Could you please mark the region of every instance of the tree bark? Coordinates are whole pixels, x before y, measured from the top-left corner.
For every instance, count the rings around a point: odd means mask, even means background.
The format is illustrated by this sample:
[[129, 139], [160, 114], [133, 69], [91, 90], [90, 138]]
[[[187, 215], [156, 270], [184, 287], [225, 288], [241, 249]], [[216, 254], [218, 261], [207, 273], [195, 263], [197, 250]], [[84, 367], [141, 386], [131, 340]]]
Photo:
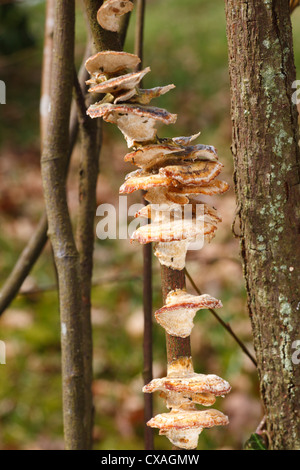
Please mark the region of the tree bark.
[[[103, 29], [97, 21], [97, 13], [99, 9], [103, 4], [104, 0], [83, 0], [87, 19], [90, 26], [90, 30], [92, 37], [94, 48], [96, 52], [102, 51], [110, 49], [115, 50], [122, 50], [122, 45], [121, 40], [125, 40], [126, 33], [122, 30], [123, 35]], [[124, 21], [128, 20], [129, 16], [130, 15], [126, 15]], [[128, 22], [126, 27], [125, 25], [125, 31], [127, 28]]]
[[54, 253], [58, 275], [61, 324], [63, 403], [65, 446], [67, 450], [77, 450], [84, 449], [85, 438], [83, 425], [85, 396], [84, 391], [83, 350], [80, 273], [79, 255], [74, 242], [72, 227], [68, 210], [65, 179], [65, 164], [69, 143], [69, 121], [73, 83], [74, 45], [75, 13], [75, 0], [57, 0], [55, 13], [54, 44], [51, 83], [51, 109], [49, 115], [48, 133], [45, 142], [41, 161], [41, 165], [45, 202], [49, 227], [48, 231]]
[[229, 66], [231, 85], [231, 108], [233, 135], [232, 150], [235, 169], [234, 177], [240, 226], [240, 239], [248, 301], [248, 309], [252, 324], [262, 399], [265, 407], [267, 428], [271, 449], [300, 449], [300, 366], [293, 363], [293, 341], [300, 339], [299, 292], [300, 239], [299, 157], [297, 111], [292, 101], [292, 84], [296, 77], [293, 53], [292, 34], [288, 1], [284, 0], [226, 0], [227, 31], [229, 52]]
[[[179, 289], [185, 289], [186, 286], [185, 281], [185, 270], [177, 271], [179, 270], [174, 270], [165, 266], [161, 265], [162, 294], [164, 304], [165, 304], [168, 293], [174, 290]], [[170, 335], [166, 333], [166, 338], [167, 360], [168, 364], [170, 364], [178, 359], [182, 357], [191, 357], [191, 351], [190, 336], [185, 338], [177, 337]]]
[[96, 191], [99, 169], [99, 155], [102, 142], [101, 121], [97, 120], [92, 120], [86, 115], [85, 92], [85, 85], [82, 89], [74, 71], [75, 93], [78, 111], [78, 116], [81, 141], [81, 155], [79, 173], [79, 204], [77, 228], [76, 235], [80, 261], [82, 314], [83, 340], [83, 348], [85, 399], [85, 413], [84, 424], [86, 443], [86, 448], [91, 450], [92, 444], [93, 416], [93, 402], [92, 391], [93, 369], [93, 350], [92, 333], [91, 310], [91, 295], [93, 264], [94, 240], [94, 222], [96, 210]]
[[[191, 359], [192, 355], [191, 350], [191, 340], [190, 336], [184, 338], [173, 336], [167, 333], [166, 334], [166, 342], [167, 362], [168, 366], [178, 359], [187, 357]], [[174, 270], [161, 264], [162, 295], [163, 299], [163, 303], [165, 304], [167, 296], [171, 291], [178, 289], [185, 289], [186, 285], [185, 278], [185, 270]], [[173, 445], [172, 450], [183, 450], [180, 448]]]
[[40, 111], [40, 133], [41, 149], [43, 144], [47, 131], [49, 108], [51, 84], [51, 73], [53, 49], [53, 30], [54, 26], [55, 4], [55, 0], [47, 0], [46, 5], [46, 13], [45, 24], [44, 39], [43, 60], [42, 71], [41, 88]]

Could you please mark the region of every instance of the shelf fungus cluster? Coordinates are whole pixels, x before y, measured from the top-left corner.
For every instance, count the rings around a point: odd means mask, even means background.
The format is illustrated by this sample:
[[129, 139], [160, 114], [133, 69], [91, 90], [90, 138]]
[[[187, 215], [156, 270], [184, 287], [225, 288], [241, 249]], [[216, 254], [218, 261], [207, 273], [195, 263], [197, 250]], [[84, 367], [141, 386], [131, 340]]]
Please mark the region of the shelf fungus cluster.
[[[90, 118], [102, 117], [104, 121], [116, 124], [125, 137], [129, 151], [123, 160], [136, 166], [136, 170], [129, 173], [120, 189], [121, 195], [144, 189], [144, 197], [149, 204], [135, 215], [151, 222], [141, 226], [133, 233], [131, 241], [142, 244], [153, 243], [155, 255], [161, 264], [173, 270], [184, 270], [186, 254], [191, 242], [211, 242], [221, 218], [216, 210], [206, 202], [202, 202], [201, 197], [221, 194], [228, 190], [228, 184], [218, 178], [223, 166], [219, 161], [216, 149], [212, 146], [193, 143], [199, 136], [199, 133], [188, 137], [160, 138], [157, 134], [157, 124], [162, 123], [168, 125], [176, 122], [177, 116], [151, 104], [152, 100], [174, 89], [174, 84], [148, 89], [141, 88], [141, 81], [150, 71], [149, 67], [140, 70], [140, 60], [136, 55], [124, 52], [104, 51], [96, 54], [87, 60], [86, 67], [90, 75], [88, 91], [99, 95], [99, 100], [88, 108]], [[167, 377], [153, 380], [143, 388], [144, 393], [160, 392], [170, 412], [155, 416], [147, 424], [160, 430], [175, 446], [185, 449], [197, 448], [198, 436], [204, 428], [228, 424], [228, 418], [219, 411], [213, 409], [199, 410], [196, 405], [212, 406], [218, 396], [223, 396], [231, 390], [226, 381], [214, 375], [195, 374], [191, 357], [180, 357], [169, 364]], [[176, 289], [167, 296], [165, 305], [155, 313], [156, 321], [173, 337], [186, 338], [191, 335], [193, 320], [198, 310], [223, 307], [221, 302], [209, 295], [194, 296], [181, 289]], [[134, 4], [127, 0], [108, 0], [100, 7], [97, 18], [103, 28], [113, 31], [118, 31], [121, 16], [131, 10]]]
[[142, 389], [146, 393], [151, 393], [159, 390], [161, 397], [165, 399], [167, 408], [171, 410], [170, 412], [157, 415], [148, 422], [149, 426], [159, 428], [160, 434], [166, 435], [175, 446], [185, 449], [193, 449], [197, 447], [199, 435], [204, 428], [210, 428], [215, 426], [228, 424], [228, 417], [216, 409], [198, 410], [195, 405], [201, 405], [206, 407], [211, 406], [215, 403], [216, 397], [226, 395], [230, 390], [230, 384], [216, 375], [210, 375], [198, 374], [194, 372], [191, 358], [182, 358], [175, 361], [168, 366], [168, 372], [167, 377], [153, 380]]

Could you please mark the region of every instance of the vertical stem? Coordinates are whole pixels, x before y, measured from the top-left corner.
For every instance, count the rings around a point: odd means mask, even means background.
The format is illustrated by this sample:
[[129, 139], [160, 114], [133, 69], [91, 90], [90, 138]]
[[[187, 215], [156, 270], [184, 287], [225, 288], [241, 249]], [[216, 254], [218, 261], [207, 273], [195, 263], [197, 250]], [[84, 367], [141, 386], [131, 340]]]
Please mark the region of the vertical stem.
[[[166, 340], [167, 358], [168, 364], [170, 364], [181, 357], [191, 357], [191, 352], [190, 337], [183, 338], [172, 336], [166, 333]], [[177, 271], [162, 265], [161, 270], [162, 288], [163, 300], [165, 303], [168, 293], [176, 289], [185, 289], [185, 270]]]
[[[166, 334], [166, 339], [167, 361], [168, 365], [174, 361], [183, 357], [187, 357], [191, 358], [191, 350], [190, 337], [182, 338], [173, 336], [167, 333]], [[176, 289], [184, 289], [186, 284], [185, 283], [185, 270], [177, 271], [179, 270], [173, 270], [165, 266], [161, 265], [161, 270], [162, 290], [163, 300], [165, 303], [168, 293]], [[173, 450], [181, 450], [181, 449], [173, 445]]]
[[[144, 364], [143, 377], [145, 386], [153, 379], [153, 366], [152, 337], [152, 248], [150, 244], [143, 246], [143, 300], [144, 322], [144, 333], [143, 346]], [[153, 430], [149, 427], [146, 424], [153, 416], [153, 403], [152, 394], [144, 394], [144, 417], [145, 423], [144, 431], [145, 441], [145, 450], [153, 450], [154, 446], [153, 437]]]
[[91, 296], [94, 242], [94, 220], [96, 209], [96, 190], [99, 168], [99, 156], [101, 144], [101, 121], [89, 119], [86, 113], [86, 109], [84, 96], [75, 72], [74, 76], [75, 84], [75, 94], [77, 103], [78, 111], [81, 140], [81, 157], [79, 173], [79, 205], [77, 229], [77, 244], [80, 257], [81, 289], [83, 330], [83, 348], [85, 399], [85, 413], [84, 424], [86, 440], [86, 448], [90, 449], [92, 445], [93, 413], [92, 385], [93, 375], [92, 359], [93, 353], [91, 315]]
[[[122, 50], [122, 45], [118, 34], [104, 29], [98, 24], [97, 19], [97, 13], [99, 9], [103, 4], [103, 0], [83, 0], [85, 6], [87, 19], [90, 26], [95, 51], [101, 51], [110, 49], [115, 50]], [[125, 39], [125, 33], [124, 36]]]
[[[143, 375], [144, 385], [148, 384], [153, 378], [153, 363], [152, 340], [152, 244], [145, 244], [143, 247], [143, 300], [144, 326], [143, 351], [143, 358], [144, 364]], [[135, 45], [134, 50], [135, 54], [142, 60], [136, 69], [142, 70], [143, 58], [144, 30], [145, 6], [146, 0], [137, 0], [136, 11]], [[154, 436], [153, 429], [147, 426], [147, 422], [153, 417], [153, 399], [152, 394], [144, 394], [144, 428], [145, 450], [154, 450]], [[144, 204], [148, 204], [142, 195], [142, 199]]]
[[139, 64], [139, 68], [142, 68], [143, 57], [144, 47], [144, 24], [145, 14], [146, 0], [137, 0], [136, 5], [136, 17], [135, 40], [135, 54], [141, 59], [141, 63]]
[[80, 272], [79, 256], [76, 249], [67, 202], [65, 182], [65, 163], [69, 145], [69, 122], [73, 82], [74, 44], [75, 16], [75, 0], [57, 0], [56, 4], [54, 34], [54, 41], [51, 85], [51, 109], [49, 115], [48, 131], [44, 146], [41, 162], [41, 167], [45, 201], [49, 227], [49, 236], [53, 247], [59, 282], [61, 326], [63, 409], [64, 423], [65, 447], [69, 450], [75, 450], [84, 449], [84, 428], [82, 424], [84, 417], [84, 380], [83, 359]]
[[40, 114], [40, 134], [41, 148], [46, 136], [47, 131], [49, 108], [50, 99], [51, 81], [51, 72], [53, 53], [53, 32], [54, 26], [55, 4], [55, 0], [47, 0], [46, 5], [46, 16], [45, 23], [44, 42], [41, 87]]
[[[89, 119], [86, 114], [86, 107], [82, 93], [75, 76], [75, 91], [79, 116], [81, 135], [81, 152], [79, 192], [80, 203], [79, 208], [77, 234], [78, 247], [80, 255], [80, 267], [82, 287], [81, 298], [82, 303], [84, 376], [85, 390], [85, 413], [84, 424], [86, 432], [86, 446], [90, 449], [92, 442], [93, 410], [91, 386], [93, 377], [92, 360], [92, 352], [93, 348], [92, 339], [91, 310], [91, 289], [93, 262], [94, 232], [94, 218], [96, 210], [96, 188], [99, 169], [99, 157], [102, 140], [102, 127], [100, 122]], [[122, 22], [120, 35], [103, 29], [97, 22], [97, 13], [104, 0], [83, 0], [86, 17], [95, 52], [107, 50], [121, 50], [125, 39], [130, 16], [128, 13]]]

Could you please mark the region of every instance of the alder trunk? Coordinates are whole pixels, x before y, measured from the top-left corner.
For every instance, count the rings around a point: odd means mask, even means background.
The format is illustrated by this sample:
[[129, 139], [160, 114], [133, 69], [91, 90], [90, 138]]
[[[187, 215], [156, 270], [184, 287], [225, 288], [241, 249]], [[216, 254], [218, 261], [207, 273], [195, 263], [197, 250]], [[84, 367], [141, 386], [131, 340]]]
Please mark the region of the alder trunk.
[[84, 421], [85, 399], [81, 299], [80, 268], [80, 262], [74, 239], [71, 221], [68, 209], [66, 190], [66, 160], [69, 148], [69, 122], [73, 83], [75, 12], [75, 0], [68, 1], [56, 0], [55, 15], [51, 85], [51, 104], [48, 120], [47, 135], [44, 143], [41, 161], [41, 169], [45, 202], [49, 228], [48, 233], [53, 249], [58, 276], [61, 325], [62, 376], [65, 447], [68, 450], [81, 450], [85, 448]]
[[292, 33], [288, 0], [226, 0], [227, 31], [229, 52], [229, 65], [231, 84], [231, 106], [233, 135], [232, 150], [235, 168], [234, 176], [237, 201], [237, 213], [240, 223], [240, 239], [248, 301], [248, 309], [252, 324], [262, 400], [264, 404], [271, 449], [300, 449], [300, 365], [293, 364], [294, 342], [300, 339], [299, 293], [300, 237], [299, 156], [297, 110], [292, 101], [293, 83], [296, 78], [293, 52]]

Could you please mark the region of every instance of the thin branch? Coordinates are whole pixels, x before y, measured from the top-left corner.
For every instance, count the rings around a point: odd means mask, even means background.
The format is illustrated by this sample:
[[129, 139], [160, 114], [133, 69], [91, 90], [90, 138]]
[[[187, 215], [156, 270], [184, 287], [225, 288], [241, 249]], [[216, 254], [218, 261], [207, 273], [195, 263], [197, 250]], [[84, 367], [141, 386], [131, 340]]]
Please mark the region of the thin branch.
[[[217, 320], [229, 333], [234, 339], [239, 346], [252, 362], [255, 366], [256, 368], [257, 366], [257, 362], [256, 360], [244, 344], [237, 336], [233, 331], [230, 325], [229, 324], [224, 322], [219, 316], [214, 309], [208, 309], [214, 316]], [[189, 273], [185, 267], [185, 271], [186, 275], [190, 282], [193, 287], [198, 294], [198, 295], [202, 295], [200, 290], [197, 286]]]
[[47, 136], [44, 146], [41, 162], [41, 168], [45, 202], [49, 227], [49, 236], [53, 248], [59, 281], [59, 295], [61, 322], [63, 405], [65, 447], [69, 450], [79, 450], [85, 448], [84, 428], [83, 424], [85, 395], [84, 391], [83, 344], [81, 312], [80, 271], [79, 256], [75, 245], [70, 217], [67, 203], [65, 181], [65, 156], [68, 152], [69, 141], [68, 132], [73, 82], [74, 45], [75, 25], [75, 1], [69, 1], [57, 0], [56, 4], [54, 34], [54, 45], [52, 71], [51, 104]]
[[17, 262], [2, 288], [0, 295], [0, 315], [2, 315], [5, 310], [13, 300], [17, 294], [23, 282], [30, 272], [33, 266], [39, 257], [48, 239], [47, 234], [48, 225], [46, 213], [44, 213], [41, 218], [37, 227], [37, 228], [19, 257]]
[[[148, 384], [153, 378], [153, 369], [152, 326], [152, 244], [150, 243], [143, 246], [143, 303], [144, 325], [143, 350], [143, 375], [144, 385]], [[136, 69], [141, 70], [143, 66], [143, 50], [144, 38], [145, 8], [146, 0], [137, 0], [136, 9], [135, 42], [134, 51], [137, 56], [142, 60]], [[145, 450], [154, 450], [154, 436], [153, 429], [145, 424], [153, 417], [153, 399], [152, 394], [144, 394], [144, 432]], [[147, 202], [144, 198], [144, 192], [142, 192], [142, 201], [146, 206]]]
[[[153, 378], [153, 362], [152, 319], [152, 248], [151, 244], [143, 245], [143, 302], [144, 324], [143, 351], [143, 379], [146, 386]], [[154, 450], [154, 444], [153, 429], [145, 424], [153, 417], [153, 401], [152, 394], [144, 394], [144, 428], [145, 450]]]
[[51, 72], [53, 52], [53, 32], [54, 24], [55, 4], [55, 0], [47, 0], [46, 5], [46, 10], [45, 25], [44, 38], [43, 61], [42, 69], [41, 88], [40, 111], [40, 135], [41, 147], [42, 147], [46, 135], [48, 122], [49, 107], [50, 101], [51, 79]]
[[143, 61], [144, 43], [144, 32], [145, 14], [146, 0], [137, 0], [136, 5], [136, 17], [135, 40], [135, 47], [134, 51], [137, 56], [141, 59], [141, 64], [140, 62], [139, 67], [141, 70]]

